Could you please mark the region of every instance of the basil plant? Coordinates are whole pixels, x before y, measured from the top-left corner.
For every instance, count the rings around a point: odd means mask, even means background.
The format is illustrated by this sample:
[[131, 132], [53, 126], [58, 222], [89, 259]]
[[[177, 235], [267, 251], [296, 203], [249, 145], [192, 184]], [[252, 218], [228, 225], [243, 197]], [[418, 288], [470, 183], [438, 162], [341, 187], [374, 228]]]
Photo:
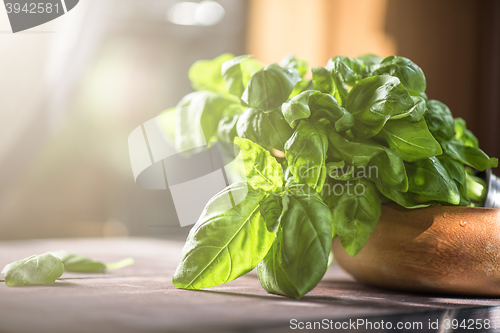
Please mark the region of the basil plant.
[[[467, 129], [463, 119], [454, 118], [446, 104], [427, 98], [425, 77], [421, 68], [407, 58], [392, 55], [384, 59], [374, 55], [364, 55], [353, 59], [339, 56], [331, 58], [325, 67], [315, 67], [308, 73], [308, 63], [289, 55], [278, 64], [264, 65], [248, 56], [224, 54], [214, 59], [196, 62], [189, 71], [189, 77], [196, 91], [184, 97], [174, 111], [176, 117], [173, 137], [177, 149], [183, 152], [199, 142], [231, 142], [240, 147], [247, 182], [233, 184], [212, 198], [190, 232], [173, 279], [174, 286], [187, 289], [197, 289], [215, 286], [234, 280], [256, 268], [260, 283], [266, 291], [299, 299], [316, 286], [327, 270], [333, 239], [339, 237], [343, 247], [352, 257], [361, 250], [374, 230], [380, 217], [382, 203], [392, 201], [408, 209], [436, 205], [480, 206], [484, 203], [486, 183], [473, 175], [472, 168], [479, 170], [497, 166], [497, 159], [488, 157], [479, 147], [476, 137]], [[228, 210], [221, 203], [225, 193], [247, 193], [242, 201]], [[199, 121], [203, 130], [201, 134], [189, 130], [193, 121]], [[177, 112], [182, 108], [188, 112]]]

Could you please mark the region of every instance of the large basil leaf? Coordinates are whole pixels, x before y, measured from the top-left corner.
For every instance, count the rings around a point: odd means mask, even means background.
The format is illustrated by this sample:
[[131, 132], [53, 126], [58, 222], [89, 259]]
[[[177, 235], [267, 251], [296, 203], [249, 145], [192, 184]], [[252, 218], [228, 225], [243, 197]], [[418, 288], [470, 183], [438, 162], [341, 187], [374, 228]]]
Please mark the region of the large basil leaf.
[[41, 285], [49, 285], [54, 284], [56, 279], [62, 275], [64, 271], [64, 266], [60, 259], [48, 253], [40, 255], [34, 255], [29, 257], [12, 263], [5, 266], [1, 273], [4, 275], [5, 282], [7, 286], [18, 286]]
[[281, 226], [276, 236], [276, 240], [267, 255], [257, 268], [259, 280], [265, 290], [271, 293], [284, 295], [298, 299], [315, 287], [324, 275], [328, 266], [328, 260], [332, 245], [333, 229], [333, 218], [328, 208], [312, 189], [307, 189], [308, 194], [293, 189], [284, 196], [289, 200], [288, 207], [281, 220]]
[[327, 136], [342, 160], [351, 165], [361, 168], [360, 172], [364, 172], [363, 176], [381, 185], [395, 188], [396, 190], [405, 192], [408, 188], [408, 180], [406, 175], [405, 166], [400, 156], [392, 150], [377, 144], [369, 142], [351, 142], [333, 131], [329, 131]]
[[234, 55], [227, 53], [219, 56], [212, 60], [200, 60], [195, 62], [191, 67], [188, 75], [193, 88], [198, 91], [205, 90], [222, 93], [227, 92], [226, 84], [221, 74], [222, 63], [234, 58]]
[[414, 101], [400, 82], [398, 78], [387, 75], [380, 75], [366, 78], [360, 81], [353, 87], [348, 96], [345, 108], [354, 116], [356, 123], [352, 130], [355, 136], [361, 139], [373, 137], [374, 135], [378, 134], [388, 120], [393, 117], [408, 115], [414, 105]]
[[436, 157], [431, 157], [431, 158], [419, 160], [411, 163], [405, 163], [409, 185], [408, 191], [421, 195], [427, 199], [445, 202], [454, 205], [458, 205], [460, 202], [460, 194], [455, 183], [451, 178], [446, 170]]
[[436, 100], [429, 100], [427, 103], [428, 110], [424, 115], [425, 120], [429, 130], [438, 141], [444, 141], [450, 139], [454, 136], [454, 120], [450, 110], [445, 104]]
[[410, 60], [404, 57], [398, 56], [389, 56], [382, 61], [377, 69], [372, 73], [375, 75], [389, 74], [398, 77], [404, 87], [410, 91], [421, 92], [425, 92], [426, 88], [426, 80], [422, 69]]
[[[266, 255], [274, 240], [276, 234], [268, 231], [259, 209], [259, 202], [264, 198], [266, 194], [256, 192], [240, 183], [232, 185], [211, 199], [208, 203], [197, 222], [190, 231], [182, 252], [181, 260], [173, 277], [173, 285], [185, 289], [197, 289], [215, 286], [232, 281], [252, 270]], [[235, 195], [242, 191], [248, 191], [247, 197], [237, 205], [227, 210], [228, 206], [227, 192], [231, 192]]]
[[275, 158], [271, 156], [269, 152], [257, 144], [247, 139], [236, 137], [234, 143], [239, 146], [243, 158], [246, 180], [249, 185], [254, 189], [261, 189], [267, 192], [283, 187], [283, 173], [282, 166], [277, 162]]
[[218, 137], [218, 141], [223, 142], [230, 142], [232, 143], [234, 139], [237, 135], [237, 130], [236, 126], [240, 115], [232, 115], [234, 116], [223, 117], [220, 121], [218, 125], [217, 133]]
[[293, 89], [298, 82], [301, 81], [301, 77], [296, 69], [284, 68], [276, 64], [271, 64], [254, 74], [250, 80], [242, 96], [242, 100], [248, 105], [253, 108], [256, 108], [268, 112], [272, 111], [280, 107], [283, 103], [287, 101]]
[[258, 144], [266, 148], [273, 148], [283, 152], [285, 142], [290, 138], [293, 133], [293, 129], [288, 125], [279, 109], [269, 113], [266, 113], [257, 109], [249, 108], [239, 118], [236, 126], [238, 135], [240, 137], [249, 139]]
[[454, 118], [454, 122], [455, 138], [459, 140], [463, 145], [471, 147], [477, 147], [478, 149], [479, 145], [478, 140], [472, 132], [466, 128], [466, 123], [464, 119], [460, 118]]
[[494, 168], [498, 166], [498, 158], [491, 158], [485, 153], [480, 149], [476, 147], [472, 147], [464, 145], [457, 139], [450, 139], [452, 140], [445, 141], [441, 143], [443, 150], [461, 162], [470, 166], [478, 170], [483, 171], [487, 168]]
[[234, 96], [205, 91], [194, 92], [185, 96], [177, 105], [175, 119], [176, 123], [175, 136], [175, 144], [178, 151], [183, 152], [195, 148], [205, 146], [215, 134], [224, 110], [235, 103], [238, 103], [238, 99]]
[[342, 186], [342, 192], [332, 190], [326, 201], [333, 214], [334, 227], [341, 241], [343, 248], [352, 256], [356, 255], [364, 246], [373, 232], [380, 217], [381, 211], [381, 202], [379, 193], [374, 183], [365, 179], [357, 179], [356, 181], [345, 183], [336, 183]]
[[319, 123], [311, 123], [303, 121], [299, 124], [296, 130], [289, 140], [285, 143], [285, 155], [288, 162], [288, 166], [296, 182], [307, 184], [320, 193], [326, 178], [326, 156], [328, 148], [328, 138], [324, 126]]
[[222, 76], [226, 84], [228, 92], [238, 97], [241, 97], [250, 78], [252, 76], [259, 70], [263, 67], [259, 62], [253, 59], [248, 59], [252, 56], [248, 55], [242, 55], [227, 61], [222, 64], [221, 71]]
[[405, 119], [400, 120], [394, 120], [388, 121], [376, 138], [381, 139], [387, 143], [391, 149], [398, 153], [404, 161], [410, 162], [442, 154], [442, 150], [440, 144], [437, 142], [429, 131], [424, 120], [422, 119], [417, 122], [410, 122]]

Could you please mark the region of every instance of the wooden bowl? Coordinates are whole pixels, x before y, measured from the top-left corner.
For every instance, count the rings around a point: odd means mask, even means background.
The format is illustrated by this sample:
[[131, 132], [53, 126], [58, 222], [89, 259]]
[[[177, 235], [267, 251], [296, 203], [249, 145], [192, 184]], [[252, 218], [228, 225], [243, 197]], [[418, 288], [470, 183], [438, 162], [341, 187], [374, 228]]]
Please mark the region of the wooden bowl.
[[342, 248], [339, 238], [334, 239], [333, 248], [335, 260], [342, 268], [352, 275], [360, 282], [383, 288], [421, 292], [490, 296], [500, 296], [500, 209], [441, 206], [409, 210], [395, 204], [385, 204], [382, 208], [382, 214], [377, 226], [366, 245], [356, 256], [352, 257]]

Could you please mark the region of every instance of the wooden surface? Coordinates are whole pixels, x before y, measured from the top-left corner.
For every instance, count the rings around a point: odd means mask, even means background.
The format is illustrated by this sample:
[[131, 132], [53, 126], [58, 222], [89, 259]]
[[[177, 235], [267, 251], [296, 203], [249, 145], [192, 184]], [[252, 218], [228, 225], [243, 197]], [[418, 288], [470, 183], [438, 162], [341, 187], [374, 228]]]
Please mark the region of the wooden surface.
[[237, 332], [288, 332], [291, 319], [306, 320], [317, 319], [370, 318], [405, 313], [413, 314], [439, 310], [448, 311], [465, 307], [500, 305], [500, 299], [484, 299], [441, 297], [434, 295], [407, 294], [371, 288], [359, 284], [335, 266], [329, 270], [320, 284], [300, 301], [268, 294], [261, 288], [254, 272], [228, 284], [200, 291], [181, 290], [172, 286], [171, 279], [180, 255], [182, 242], [151, 239], [68, 239], [9, 242], [0, 243], [0, 268], [13, 261], [21, 259], [36, 253], [64, 249], [107, 262], [133, 257], [136, 262], [133, 266], [103, 274], [86, 274], [66, 273], [52, 286], [20, 287], [8, 287], [0, 281], [0, 332], [136, 332]]

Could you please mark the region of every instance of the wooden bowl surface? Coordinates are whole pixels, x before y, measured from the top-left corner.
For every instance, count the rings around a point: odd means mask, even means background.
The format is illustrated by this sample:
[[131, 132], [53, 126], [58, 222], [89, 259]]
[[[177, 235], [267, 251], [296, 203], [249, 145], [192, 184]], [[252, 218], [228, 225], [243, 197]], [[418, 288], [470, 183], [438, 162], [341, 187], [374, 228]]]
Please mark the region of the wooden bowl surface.
[[375, 230], [366, 245], [355, 257], [351, 257], [342, 247], [339, 238], [334, 239], [333, 250], [336, 262], [360, 282], [384, 288], [410, 291], [488, 296], [500, 296], [500, 209], [441, 206], [410, 210], [395, 204], [383, 204], [381, 217]]

